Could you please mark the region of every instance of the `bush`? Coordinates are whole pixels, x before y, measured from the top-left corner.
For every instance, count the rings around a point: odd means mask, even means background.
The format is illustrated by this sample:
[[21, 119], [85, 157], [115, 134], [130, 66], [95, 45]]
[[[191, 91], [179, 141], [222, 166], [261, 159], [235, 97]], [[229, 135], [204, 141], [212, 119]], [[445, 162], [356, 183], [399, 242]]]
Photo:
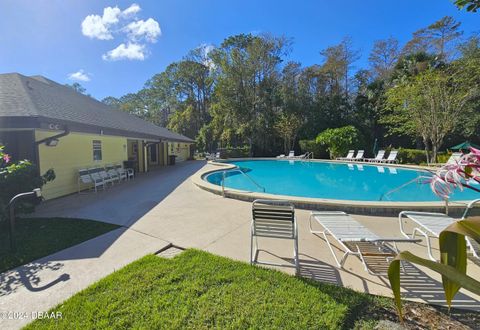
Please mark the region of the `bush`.
[[314, 158], [328, 158], [329, 154], [325, 146], [316, 142], [316, 140], [300, 140], [299, 143], [302, 153], [313, 152]]
[[[399, 163], [404, 164], [427, 164], [427, 159], [425, 150], [415, 149], [407, 149], [401, 148], [397, 150], [399, 150], [398, 157]], [[441, 163], [445, 163], [450, 156], [450, 154], [444, 153], [438, 153], [436, 162]], [[431, 163], [434, 163], [436, 161], [430, 160]]]
[[340, 128], [327, 129], [319, 134], [316, 139], [316, 142], [324, 146], [326, 146], [331, 158], [335, 158], [340, 156], [344, 156], [348, 151], [350, 149], [355, 149], [356, 146], [358, 146], [360, 138], [360, 134], [358, 130], [353, 126], [349, 125], [349, 126], [340, 127]]
[[400, 148], [398, 153], [398, 157], [399, 163], [404, 164], [417, 164], [426, 163], [427, 159], [426, 154], [424, 150], [416, 149], [408, 149]]
[[[31, 191], [36, 188], [40, 188], [46, 183], [55, 179], [55, 174], [52, 168], [43, 175], [39, 175], [37, 168], [34, 164], [26, 160], [11, 164], [9, 155], [3, 152], [3, 146], [0, 146], [0, 187], [3, 187], [0, 190], [0, 220], [4, 220], [7, 216], [7, 212], [6, 208], [10, 200], [17, 194]], [[16, 209], [23, 213], [28, 213], [33, 212], [35, 206], [40, 201], [34, 197], [30, 200], [25, 200], [16, 205]]]
[[246, 158], [250, 156], [250, 150], [248, 146], [244, 146], [242, 147], [218, 148], [217, 151], [220, 152], [221, 158]]

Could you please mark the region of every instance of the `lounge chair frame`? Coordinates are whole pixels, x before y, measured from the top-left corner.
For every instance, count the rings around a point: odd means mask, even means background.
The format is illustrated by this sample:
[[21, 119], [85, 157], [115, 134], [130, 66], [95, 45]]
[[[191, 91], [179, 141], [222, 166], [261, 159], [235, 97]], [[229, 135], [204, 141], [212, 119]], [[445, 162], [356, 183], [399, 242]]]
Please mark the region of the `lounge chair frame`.
[[[443, 213], [408, 211], [403, 211], [399, 213], [398, 220], [401, 233], [407, 238], [411, 237], [405, 232], [403, 220], [406, 218], [415, 223], [416, 227], [413, 228], [412, 237], [414, 239], [418, 233], [425, 238], [427, 249], [427, 253], [429, 258], [434, 261], [437, 261], [432, 252], [431, 236], [439, 239], [440, 232], [449, 225], [455, 222], [456, 220]], [[421, 222], [422, 221], [414, 216], [431, 216], [445, 219], [441, 226], [443, 229], [438, 227], [433, 229], [426, 224]], [[470, 211], [475, 205], [480, 202], [480, 198], [470, 202], [467, 206], [460, 221], [467, 218]], [[472, 242], [470, 238], [466, 238], [467, 245], [474, 256], [480, 259], [480, 256], [475, 246], [475, 242]]]
[[[295, 268], [295, 273], [298, 274], [299, 270], [298, 241], [298, 231], [294, 207], [290, 202], [281, 200], [272, 200], [258, 199], [253, 202], [252, 207], [251, 238], [250, 263], [255, 264]], [[259, 261], [258, 256], [259, 252], [264, 250], [258, 248], [258, 237], [284, 239], [293, 240], [294, 265]]]
[[[400, 252], [396, 243], [413, 243], [420, 242], [421, 240], [398, 238], [382, 238], [371, 232], [347, 213], [340, 211], [323, 211], [321, 212], [311, 212], [309, 219], [309, 228], [311, 233], [322, 235], [335, 261], [338, 268], [343, 268], [347, 258], [351, 255], [357, 256], [361, 261], [366, 272], [375, 276], [383, 276], [388, 274], [384, 272], [377, 272], [371, 269], [366, 261], [365, 257], [384, 257], [388, 263]], [[343, 239], [337, 235], [329, 228], [322, 223], [316, 216], [345, 216], [351, 218], [352, 224], [355, 224], [357, 228], [368, 234], [369, 237], [353, 237], [349, 235], [348, 239]], [[363, 252], [359, 245], [361, 243], [368, 243], [373, 245], [378, 249], [378, 253]], [[337, 243], [341, 246], [343, 254], [339, 260], [334, 250], [333, 245], [330, 241], [329, 236], [333, 237]], [[313, 218], [325, 230], [314, 230], [312, 224]], [[356, 245], [356, 251], [349, 247], [349, 243]], [[393, 247], [390, 246], [386, 243], [392, 243]]]

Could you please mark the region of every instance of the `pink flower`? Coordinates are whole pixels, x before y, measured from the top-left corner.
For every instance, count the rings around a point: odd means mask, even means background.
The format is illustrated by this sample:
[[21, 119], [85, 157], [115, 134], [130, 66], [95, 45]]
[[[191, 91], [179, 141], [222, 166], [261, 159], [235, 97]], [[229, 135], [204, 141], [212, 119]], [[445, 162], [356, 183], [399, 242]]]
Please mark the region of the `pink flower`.
[[3, 161], [4, 159], [5, 163], [9, 163], [11, 159], [11, 158], [8, 154], [4, 154], [3, 157]]

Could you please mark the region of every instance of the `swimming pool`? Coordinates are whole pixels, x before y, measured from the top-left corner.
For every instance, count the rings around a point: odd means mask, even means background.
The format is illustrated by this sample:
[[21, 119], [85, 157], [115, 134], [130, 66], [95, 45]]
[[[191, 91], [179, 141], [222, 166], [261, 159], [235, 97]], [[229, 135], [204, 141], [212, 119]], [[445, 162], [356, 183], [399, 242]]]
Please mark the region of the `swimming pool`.
[[[393, 166], [363, 164], [357, 163], [312, 162], [284, 160], [243, 160], [226, 162], [236, 166], [246, 175], [237, 170], [226, 172], [225, 187], [243, 191], [277, 195], [339, 200], [385, 202], [437, 202], [442, 200], [432, 192], [428, 184], [417, 182], [416, 178], [429, 175], [427, 171], [409, 169]], [[451, 197], [450, 201], [461, 201], [474, 199], [479, 197], [478, 193], [467, 189], [463, 191], [456, 191]], [[206, 175], [203, 179], [210, 183], [218, 186], [222, 185], [223, 169]]]

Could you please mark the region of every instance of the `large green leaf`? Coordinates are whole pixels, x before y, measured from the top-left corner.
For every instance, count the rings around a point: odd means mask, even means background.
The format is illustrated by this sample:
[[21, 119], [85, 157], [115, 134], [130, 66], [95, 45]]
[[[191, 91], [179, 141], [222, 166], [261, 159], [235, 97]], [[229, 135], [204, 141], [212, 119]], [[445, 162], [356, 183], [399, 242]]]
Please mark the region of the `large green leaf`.
[[476, 294], [480, 294], [480, 282], [459, 271], [454, 267], [416, 256], [408, 251], [405, 251], [398, 254], [396, 258], [391, 263], [389, 267], [388, 274], [389, 279], [395, 299], [396, 306], [399, 313], [399, 317], [402, 318], [401, 307], [400, 280], [400, 261], [406, 261], [426, 267], [442, 275], [442, 277], [446, 277], [454, 283]]
[[[464, 220], [458, 221], [448, 227], [440, 234], [439, 241], [441, 256], [441, 262], [446, 265], [452, 266], [460, 272], [466, 275], [467, 261], [467, 251], [465, 237], [469, 237], [477, 241], [480, 239], [480, 219], [468, 219]], [[445, 293], [446, 300], [450, 308], [451, 302], [461, 286], [442, 274], [442, 281]]]
[[[466, 274], [467, 263], [466, 246], [465, 238], [463, 235], [453, 232], [446, 231], [441, 233], [439, 241], [441, 256], [441, 263], [452, 267], [462, 274]], [[446, 300], [450, 309], [451, 305], [451, 301], [462, 286], [460, 284], [456, 283], [447, 276], [442, 275], [442, 281]]]

